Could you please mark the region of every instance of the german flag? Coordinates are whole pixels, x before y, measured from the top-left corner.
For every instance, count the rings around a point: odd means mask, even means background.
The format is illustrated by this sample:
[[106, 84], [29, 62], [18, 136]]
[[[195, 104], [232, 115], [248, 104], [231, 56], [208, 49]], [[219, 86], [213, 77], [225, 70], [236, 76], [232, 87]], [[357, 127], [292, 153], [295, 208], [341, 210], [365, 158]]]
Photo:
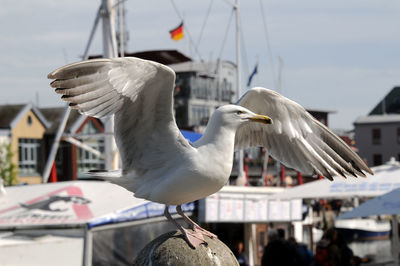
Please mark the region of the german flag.
[[169, 30], [172, 39], [176, 41], [177, 41], [183, 38], [184, 37], [183, 30], [183, 21], [179, 26], [175, 28], [170, 31]]

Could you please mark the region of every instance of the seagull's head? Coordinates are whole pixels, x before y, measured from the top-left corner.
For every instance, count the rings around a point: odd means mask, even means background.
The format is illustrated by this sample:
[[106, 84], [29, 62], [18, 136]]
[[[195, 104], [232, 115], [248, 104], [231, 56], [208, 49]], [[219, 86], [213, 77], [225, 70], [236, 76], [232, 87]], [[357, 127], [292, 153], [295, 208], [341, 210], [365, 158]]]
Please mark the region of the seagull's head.
[[238, 128], [242, 124], [248, 122], [256, 122], [266, 124], [272, 124], [272, 120], [269, 116], [257, 114], [241, 106], [237, 105], [226, 105], [221, 107], [216, 110], [217, 116], [221, 117], [219, 122], [226, 126], [230, 126], [234, 128]]

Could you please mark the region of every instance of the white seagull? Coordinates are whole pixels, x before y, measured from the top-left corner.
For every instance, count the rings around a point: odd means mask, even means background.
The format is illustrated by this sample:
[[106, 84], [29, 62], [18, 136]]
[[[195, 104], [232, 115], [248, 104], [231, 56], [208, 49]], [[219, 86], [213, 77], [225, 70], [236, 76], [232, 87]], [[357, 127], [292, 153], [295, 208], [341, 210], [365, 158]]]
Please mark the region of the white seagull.
[[[271, 90], [259, 87], [251, 89], [234, 105], [226, 105], [215, 110], [201, 139], [191, 145], [182, 135], [176, 125], [173, 109], [173, 94], [175, 82], [175, 72], [167, 66], [154, 62], [131, 57], [132, 58], [99, 59], [74, 63], [57, 69], [48, 75], [48, 79], [55, 79], [51, 84], [70, 106], [84, 114], [98, 118], [114, 115], [115, 122], [114, 135], [121, 155], [122, 167], [117, 179], [115, 172], [96, 174], [133, 192], [136, 197], [166, 204], [164, 215], [177, 226], [193, 248], [204, 242], [203, 234], [213, 237], [217, 237], [197, 225], [182, 212], [180, 205], [197, 200], [219, 191], [228, 181], [232, 167], [234, 150], [257, 146], [264, 146], [271, 156], [285, 165], [308, 175], [318, 174], [330, 179], [335, 175], [344, 176], [365, 176], [363, 172], [373, 173], [359, 157], [338, 137], [313, 117], [300, 105]], [[193, 226], [193, 230], [185, 229], [172, 219], [168, 211], [168, 205], [177, 205], [177, 211], [187, 222]]]

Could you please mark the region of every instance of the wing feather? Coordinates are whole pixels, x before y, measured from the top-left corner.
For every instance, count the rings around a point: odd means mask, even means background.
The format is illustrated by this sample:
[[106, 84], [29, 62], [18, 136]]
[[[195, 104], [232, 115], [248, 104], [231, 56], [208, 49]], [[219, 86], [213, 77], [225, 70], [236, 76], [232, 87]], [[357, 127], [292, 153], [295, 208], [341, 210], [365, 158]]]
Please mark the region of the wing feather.
[[320, 174], [331, 180], [334, 175], [347, 176], [365, 176], [364, 171], [373, 175], [373, 173], [357, 154], [343, 141], [325, 126], [314, 118], [301, 106], [295, 102], [286, 98], [274, 91], [259, 87], [249, 90], [238, 102], [238, 104], [256, 113], [270, 116], [273, 120], [273, 125], [267, 125], [251, 123], [250, 122], [243, 125], [237, 130], [235, 141], [235, 148], [240, 149], [255, 146], [263, 146], [267, 148], [272, 157], [286, 165], [307, 174]]
[[117, 145], [121, 154], [123, 174], [142, 175], [147, 172], [162, 167], [170, 162], [183, 146], [190, 146], [181, 134], [176, 125], [173, 113], [173, 93], [175, 74], [169, 67], [153, 62], [131, 57], [132, 58], [99, 59], [80, 62], [68, 65], [58, 69], [49, 74], [47, 78], [54, 79], [50, 86], [57, 88], [56, 92], [63, 95], [62, 99], [70, 104], [71, 108], [76, 109], [85, 114], [99, 118], [115, 114], [115, 126], [114, 131]]

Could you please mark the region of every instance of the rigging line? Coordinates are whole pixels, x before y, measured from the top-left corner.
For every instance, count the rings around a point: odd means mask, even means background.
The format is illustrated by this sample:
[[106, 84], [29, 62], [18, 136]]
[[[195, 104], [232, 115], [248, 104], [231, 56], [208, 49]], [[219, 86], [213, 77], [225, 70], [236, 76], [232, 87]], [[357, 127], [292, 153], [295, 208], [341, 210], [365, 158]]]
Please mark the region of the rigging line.
[[196, 46], [197, 48], [200, 44], [200, 42], [202, 38], [204, 30], [208, 20], [210, 13], [214, 0], [211, 0], [209, 5], [208, 8], [205, 19], [202, 26]]
[[225, 47], [226, 42], [229, 31], [229, 30], [232, 20], [234, 12], [234, 11], [233, 7], [228, 21], [228, 22], [225, 32], [225, 33], [222, 43], [217, 59], [220, 60], [224, 49]]
[[[201, 56], [196, 45], [195, 44], [187, 26], [187, 24], [185, 27], [189, 41], [193, 46], [195, 51], [201, 62], [203, 62], [204, 61]], [[182, 21], [182, 22], [184, 21], [183, 17], [180, 13], [174, 1], [175, 0], [170, 0], [171, 3], [175, 11], [178, 16]]]
[[262, 4], [262, 0], [259, 0], [260, 6], [261, 15], [262, 15], [264, 31], [267, 45], [268, 52], [270, 56], [271, 60], [270, 61], [271, 66], [272, 78], [274, 85], [275, 88], [277, 88], [277, 82], [275, 76], [275, 69], [272, 51], [269, 39], [268, 30], [266, 20], [263, 3]]
[[223, 0], [224, 2], [232, 7], [233, 7], [235, 6], [236, 5], [228, 0]]

